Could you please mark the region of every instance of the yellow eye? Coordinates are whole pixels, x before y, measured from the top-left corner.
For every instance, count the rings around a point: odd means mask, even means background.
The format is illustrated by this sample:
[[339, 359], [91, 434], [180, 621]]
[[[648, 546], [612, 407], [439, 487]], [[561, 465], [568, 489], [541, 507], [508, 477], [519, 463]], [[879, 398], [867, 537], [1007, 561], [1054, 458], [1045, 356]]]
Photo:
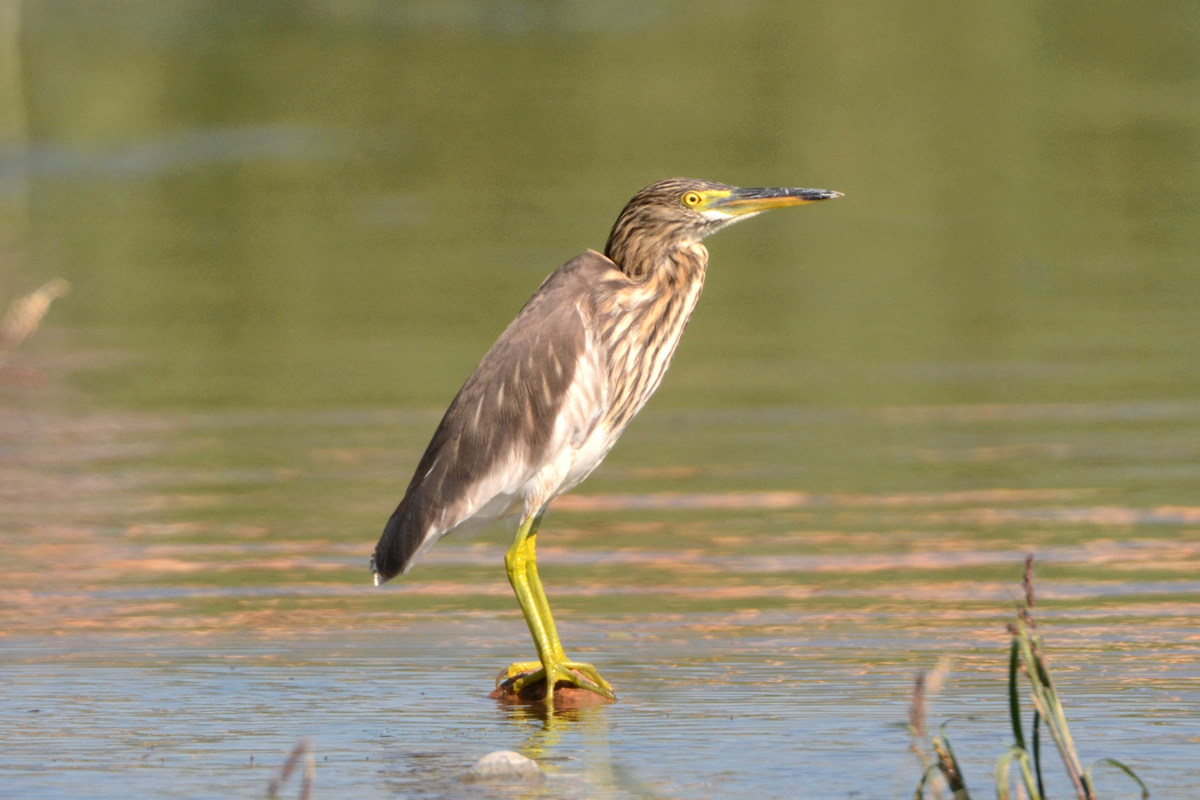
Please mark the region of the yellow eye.
[[682, 201], [686, 206], [691, 207], [697, 206], [701, 203], [702, 199], [700, 195], [696, 192], [692, 191], [683, 195]]

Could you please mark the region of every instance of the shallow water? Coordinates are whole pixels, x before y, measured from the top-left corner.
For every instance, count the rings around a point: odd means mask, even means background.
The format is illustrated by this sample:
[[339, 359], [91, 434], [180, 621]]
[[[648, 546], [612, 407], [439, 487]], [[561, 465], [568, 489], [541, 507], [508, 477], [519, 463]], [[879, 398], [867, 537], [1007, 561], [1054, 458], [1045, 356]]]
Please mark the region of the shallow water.
[[[1060, 458], [1055, 474], [1079, 473], [1078, 487], [1039, 488], [1037, 459], [1014, 464], [1029, 481], [947, 492], [716, 492], [705, 472], [721, 473], [723, 416], [649, 413], [630, 444], [667, 454], [683, 420], [703, 447], [673, 469], [620, 460], [597, 475], [598, 492], [568, 496], [544, 527], [540, 561], [569, 649], [600, 666], [622, 697], [616, 706], [539, 717], [535, 710], [503, 707], [483, 696], [498, 668], [529, 655], [528, 636], [502, 573], [504, 530], [467, 541], [446, 540], [401, 584], [373, 590], [365, 566], [371, 538], [337, 534], [338, 519], [365, 529], [404, 449], [356, 448], [354, 443], [419, 439], [434, 417], [380, 413], [173, 414], [60, 417], [30, 410], [4, 412], [4, 649], [4, 797], [135, 793], [185, 797], [256, 796], [298, 737], [312, 737], [319, 795], [488, 796], [492, 790], [460, 781], [474, 759], [494, 749], [517, 749], [541, 761], [551, 775], [535, 796], [787, 797], [821, 789], [831, 796], [893, 797], [911, 790], [916, 770], [903, 725], [914, 673], [948, 656], [954, 667], [930, 720], [947, 721], [972, 783], [987, 787], [993, 759], [1007, 744], [1005, 620], [1018, 596], [1021, 558], [1039, 553], [1038, 597], [1053, 665], [1085, 760], [1115, 754], [1146, 775], [1156, 797], [1186, 797], [1200, 778], [1194, 759], [1199, 605], [1197, 507], [1142, 502], [1110, 474], [1136, 468], [1137, 456], [1095, 467], [1076, 457]], [[841, 423], [863, 440], [887, 441], [865, 456], [908, 472], [907, 448], [932, 449], [947, 435], [994, 440], [993, 421], [945, 422], [966, 409], [947, 408], [921, 422], [865, 412]], [[758, 471], [786, 456], [788, 434], [833, 423], [776, 411], [738, 416], [742, 436], [780, 440], [758, 450]], [[1120, 408], [1091, 408], [1086, 421], [1093, 442], [1128, 424]], [[1200, 427], [1193, 408], [1151, 417], [1183, 441]], [[278, 446], [253, 467], [229, 468], [230, 451], [268, 452], [250, 431]], [[1024, 432], [1032, 454], [1047, 434], [1062, 438], [1078, 408], [1062, 408], [1064, 419], [1041, 434]], [[1107, 775], [1108, 796], [1124, 796], [1120, 778]]]
[[[974, 796], [989, 796], [993, 761], [1008, 745], [1005, 624], [1019, 596], [1023, 556], [1036, 553], [1038, 616], [1083, 762], [1115, 756], [1140, 771], [1156, 798], [1191, 798], [1200, 784], [1200, 500], [1200, 223], [1198, 19], [1186, 4], [1105, 5], [733, 3], [131, 3], [112, 5], [0, 1], [0, 303], [59, 275], [75, 286], [0, 373], [0, 797], [257, 797], [300, 737], [311, 739], [318, 797], [910, 797], [920, 773], [904, 727], [915, 672], [952, 660], [929, 725], [946, 722]], [[844, 190], [844, 199], [749, 222], [715, 238], [706, 293], [661, 390], [595, 475], [552, 508], [539, 540], [543, 576], [569, 653], [597, 664], [622, 698], [615, 706], [547, 714], [486, 699], [497, 670], [533, 651], [502, 569], [507, 530], [442, 541], [404, 581], [373, 589], [366, 560], [442, 410], [474, 363], [549, 270], [604, 237], [623, 201], [643, 184], [669, 174]], [[549, 776], [539, 787], [471, 785], [460, 780], [478, 756], [507, 747], [538, 759]], [[1102, 797], [1137, 796], [1120, 774], [1100, 771]], [[1070, 793], [1052, 768], [1051, 797]]]

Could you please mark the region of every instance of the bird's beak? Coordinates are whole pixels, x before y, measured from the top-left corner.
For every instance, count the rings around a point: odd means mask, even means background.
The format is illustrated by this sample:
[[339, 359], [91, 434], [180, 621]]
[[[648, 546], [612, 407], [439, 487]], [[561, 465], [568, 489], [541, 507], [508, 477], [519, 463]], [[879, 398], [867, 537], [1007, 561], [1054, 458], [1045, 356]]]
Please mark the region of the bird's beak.
[[730, 191], [727, 195], [711, 197], [704, 207], [704, 212], [713, 211], [736, 217], [782, 207], [800, 205], [843, 196], [840, 192], [817, 189], [791, 188], [738, 188]]

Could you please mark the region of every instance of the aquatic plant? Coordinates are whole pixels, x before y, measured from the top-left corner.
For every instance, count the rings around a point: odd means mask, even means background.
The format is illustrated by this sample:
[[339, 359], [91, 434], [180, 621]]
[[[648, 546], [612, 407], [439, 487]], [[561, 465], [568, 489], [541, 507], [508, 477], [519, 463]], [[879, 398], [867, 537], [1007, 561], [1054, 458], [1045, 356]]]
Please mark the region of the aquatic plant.
[[269, 782], [266, 796], [268, 800], [278, 800], [280, 792], [302, 760], [304, 761], [304, 770], [298, 796], [299, 800], [310, 800], [313, 785], [315, 778], [315, 760], [313, 755], [311, 742], [306, 738], [301, 738], [291, 752], [277, 775], [273, 776]]
[[[1017, 796], [1037, 800], [1045, 799], [1041, 745], [1041, 728], [1044, 723], [1055, 743], [1078, 800], [1097, 800], [1092, 773], [1098, 765], [1115, 767], [1135, 781], [1141, 790], [1143, 800], [1149, 799], [1149, 792], [1141, 779], [1130, 767], [1113, 758], [1102, 758], [1084, 770], [1070, 732], [1063, 706], [1051, 679], [1044, 652], [1043, 640], [1032, 613], [1036, 604], [1032, 579], [1033, 559], [1031, 555], [1026, 558], [1024, 576], [1024, 603], [1018, 605], [1016, 620], [1007, 626], [1013, 638], [1010, 648], [1008, 685], [1010, 717], [1014, 742], [997, 760], [994, 775], [998, 800], [1009, 800], [1013, 783], [1012, 766], [1017, 765]], [[909, 728], [913, 738], [913, 749], [921, 760], [923, 772], [913, 800], [922, 800], [928, 787], [940, 799], [943, 783], [955, 800], [969, 800], [970, 796], [943, 725], [930, 742], [933, 758], [923, 748], [926, 683], [924, 674], [919, 674], [914, 688]], [[1030, 702], [1033, 706], [1030, 740], [1026, 739], [1021, 717], [1021, 674], [1028, 678]]]
[[912, 750], [922, 765], [922, 776], [914, 795], [914, 800], [921, 800], [928, 786], [937, 798], [942, 797], [942, 786], [949, 791], [954, 800], [970, 800], [964, 777], [945, 730], [947, 723], [941, 725], [937, 734], [929, 740], [931, 754], [924, 748], [925, 734], [926, 700], [936, 694], [949, 671], [950, 661], [944, 658], [930, 674], [919, 672], [915, 681], [910, 709], [908, 729], [912, 737]]

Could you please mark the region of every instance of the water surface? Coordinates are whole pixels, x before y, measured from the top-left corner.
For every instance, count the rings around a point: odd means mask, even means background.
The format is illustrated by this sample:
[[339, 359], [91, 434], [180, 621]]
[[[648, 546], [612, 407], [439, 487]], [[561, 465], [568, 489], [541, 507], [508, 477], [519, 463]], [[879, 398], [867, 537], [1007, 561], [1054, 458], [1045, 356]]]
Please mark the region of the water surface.
[[[993, 760], [1008, 746], [1005, 624], [1019, 595], [1022, 558], [1036, 552], [1039, 617], [1083, 761], [1117, 756], [1143, 773], [1156, 798], [1195, 794], [1200, 637], [1200, 288], [1199, 19], [1187, 3], [1112, 4], [528, 3], [8, 3], [0, 45], [0, 303], [59, 275], [74, 285], [0, 376], [0, 797], [257, 797], [299, 737], [312, 739], [318, 797], [909, 797], [920, 773], [904, 728], [913, 674], [949, 657], [954, 665], [930, 717], [948, 726], [975, 795], [988, 796]], [[443, 409], [474, 364], [549, 270], [604, 238], [621, 204], [644, 183], [677, 173], [747, 185], [808, 185], [846, 192], [837, 202], [765, 216], [714, 237], [707, 290], [661, 390], [590, 481], [555, 505], [540, 536], [542, 572], [569, 651], [597, 664], [622, 697], [617, 705], [550, 716], [485, 699], [495, 672], [532, 649], [501, 567], [507, 531], [443, 542], [400, 584], [371, 588], [366, 559]], [[478, 756], [507, 747], [539, 759], [550, 778], [538, 789], [488, 788], [459, 780]], [[1117, 774], [1100, 774], [1104, 797], [1136, 796]]]

